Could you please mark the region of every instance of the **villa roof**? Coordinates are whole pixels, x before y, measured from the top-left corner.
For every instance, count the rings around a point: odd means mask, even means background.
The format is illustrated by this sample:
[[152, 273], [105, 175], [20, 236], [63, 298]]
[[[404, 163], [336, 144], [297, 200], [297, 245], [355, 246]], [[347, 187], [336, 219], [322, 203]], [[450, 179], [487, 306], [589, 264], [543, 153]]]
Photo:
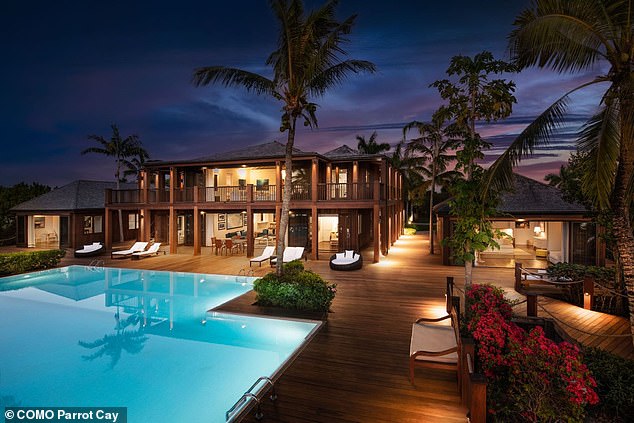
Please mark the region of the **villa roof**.
[[[17, 205], [10, 210], [13, 211], [32, 211], [36, 212], [57, 211], [65, 211], [95, 209], [105, 209], [105, 189], [116, 189], [116, 182], [96, 181], [78, 180], [68, 184], [32, 199]], [[121, 184], [121, 188], [136, 188], [136, 184]]]
[[[518, 174], [514, 174], [514, 189], [501, 195], [500, 202], [496, 210], [502, 215], [520, 216], [535, 215], [583, 215], [587, 213], [586, 208], [581, 204], [574, 202], [570, 202], [564, 199], [563, 194], [559, 189]], [[451, 211], [447, 200], [434, 207], [434, 210], [440, 215], [448, 215]]]
[[[266, 143], [249, 146], [245, 148], [222, 152], [207, 156], [184, 160], [170, 161], [153, 161], [146, 163], [147, 166], [184, 163], [206, 163], [232, 161], [260, 159], [265, 159], [284, 158], [286, 146], [278, 141], [274, 141]], [[293, 148], [293, 156], [305, 156], [318, 155], [318, 153], [312, 152], [306, 152], [297, 148]]]
[[385, 156], [382, 154], [370, 154], [362, 153], [357, 150], [350, 147], [344, 144], [344, 145], [329, 151], [322, 155], [332, 160], [341, 160], [366, 159], [381, 158]]
[[[232, 162], [249, 160], [268, 159], [284, 159], [286, 146], [278, 141], [254, 145], [239, 149], [223, 152], [215, 153], [211, 155], [191, 159], [177, 160], [154, 160], [146, 162], [146, 167], [155, 167], [173, 164], [204, 164], [218, 162]], [[294, 147], [293, 152], [293, 157], [317, 157], [327, 160], [364, 160], [382, 158], [386, 157], [382, 154], [369, 154], [361, 153], [357, 150], [353, 149], [346, 145], [343, 145], [339, 147], [322, 154], [315, 152], [307, 152]]]

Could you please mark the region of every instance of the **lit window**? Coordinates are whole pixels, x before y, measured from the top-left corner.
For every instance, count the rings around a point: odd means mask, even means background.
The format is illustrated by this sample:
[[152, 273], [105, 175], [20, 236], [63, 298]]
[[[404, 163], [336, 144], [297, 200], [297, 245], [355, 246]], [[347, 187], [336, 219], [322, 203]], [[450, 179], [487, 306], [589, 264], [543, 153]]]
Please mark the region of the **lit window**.
[[138, 224], [139, 218], [138, 216], [140, 215], [133, 213], [135, 214], [129, 214], [128, 217], [128, 229], [132, 230], [134, 229], [138, 229], [139, 225]]

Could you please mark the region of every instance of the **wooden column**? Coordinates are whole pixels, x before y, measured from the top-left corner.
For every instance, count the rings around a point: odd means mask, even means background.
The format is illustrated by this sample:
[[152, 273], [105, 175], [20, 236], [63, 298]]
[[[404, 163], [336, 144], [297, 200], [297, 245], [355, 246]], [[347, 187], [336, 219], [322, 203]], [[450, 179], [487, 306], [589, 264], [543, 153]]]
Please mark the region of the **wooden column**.
[[[201, 254], [201, 218], [198, 206], [195, 204], [193, 211], [193, 216], [194, 222], [193, 226], [194, 234], [194, 243], [193, 256], [197, 256]], [[196, 189], [194, 192], [194, 197], [196, 197]]]
[[[358, 178], [358, 161], [353, 161], [352, 174], [352, 199], [356, 199], [355, 200], [359, 199]], [[350, 199], [350, 195], [349, 193], [349, 197]]]
[[380, 207], [379, 203], [380, 193], [380, 185], [378, 179], [374, 181], [374, 189], [373, 196], [374, 200], [373, 209], [373, 243], [374, 249], [373, 262], [378, 264], [380, 257]]
[[254, 256], [254, 241], [255, 237], [254, 228], [254, 223], [253, 225], [254, 217], [252, 208], [253, 200], [253, 184], [249, 184], [247, 187], [247, 204], [246, 208], [247, 218], [247, 230], [246, 255], [250, 258]]
[[527, 305], [527, 316], [530, 317], [537, 317], [537, 296], [538, 295], [526, 293]]
[[331, 197], [331, 187], [332, 179], [331, 181], [332, 173], [332, 167], [330, 163], [329, 162], [326, 166], [326, 186], [325, 199], [330, 201]]
[[177, 182], [176, 179], [176, 170], [173, 166], [170, 169], [170, 184], [169, 188], [170, 196], [170, 204], [173, 204], [175, 200], [175, 186]]
[[318, 260], [318, 242], [319, 234], [318, 229], [319, 231], [318, 224], [318, 211], [317, 207], [314, 203], [311, 210], [312, 225], [311, 226], [311, 250], [312, 248], [311, 256], [311, 260]]
[[149, 241], [151, 238], [151, 211], [147, 208], [141, 209], [141, 216], [144, 216], [141, 220], [142, 226], [142, 230], [141, 241]]
[[315, 203], [318, 201], [318, 163], [317, 159], [312, 159], [311, 180], [311, 194], [312, 202]]
[[141, 191], [141, 201], [143, 204], [147, 204], [148, 200], [148, 186], [149, 184], [148, 175], [147, 171], [144, 170], [140, 172], [140, 178], [139, 183]]
[[[279, 202], [278, 203], [282, 201], [282, 177], [281, 173], [282, 165], [280, 161], [276, 161], [275, 165], [276, 183], [276, 202]], [[276, 219], [279, 225], [279, 218], [276, 218]]]
[[[177, 254], [177, 244], [178, 240], [177, 231], [177, 217], [176, 212], [172, 204], [169, 209], [169, 231], [168, 240], [170, 247], [170, 254]], [[172, 181], [170, 181], [170, 197], [173, 198], [172, 196], [173, 192]]]
[[[112, 246], [112, 220], [111, 218], [112, 210], [106, 207], [104, 217], [104, 234], [105, 236], [104, 243], [106, 250], [111, 250]], [[70, 224], [70, 217], [69, 219], [69, 226]]]

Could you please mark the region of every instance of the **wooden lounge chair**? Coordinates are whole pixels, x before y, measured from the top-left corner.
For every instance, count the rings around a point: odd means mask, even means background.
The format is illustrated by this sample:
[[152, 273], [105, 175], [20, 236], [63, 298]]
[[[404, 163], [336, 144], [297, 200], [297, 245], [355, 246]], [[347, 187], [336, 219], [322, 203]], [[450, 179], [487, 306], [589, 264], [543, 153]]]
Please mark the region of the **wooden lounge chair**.
[[[452, 307], [450, 314], [442, 317], [433, 319], [423, 318], [419, 319], [413, 324], [410, 347], [409, 372], [410, 383], [414, 383], [414, 366], [456, 370], [458, 377], [458, 386], [460, 386], [460, 364], [461, 344], [458, 317], [456, 307]], [[451, 319], [451, 326], [443, 325], [439, 323], [447, 319]]]
[[126, 258], [130, 256], [134, 253], [144, 251], [148, 244], [148, 242], [135, 242], [130, 248], [126, 250], [116, 251], [111, 252], [111, 259], [118, 258]]
[[275, 248], [274, 246], [269, 246], [265, 247], [261, 255], [250, 259], [250, 268], [252, 263], [257, 262], [261, 266], [262, 262], [267, 260], [270, 259], [274, 252]]
[[139, 259], [152, 256], [153, 255], [159, 255], [160, 253], [159, 249], [161, 245], [161, 243], [153, 243], [147, 250], [138, 252], [132, 253], [131, 258], [134, 259]]

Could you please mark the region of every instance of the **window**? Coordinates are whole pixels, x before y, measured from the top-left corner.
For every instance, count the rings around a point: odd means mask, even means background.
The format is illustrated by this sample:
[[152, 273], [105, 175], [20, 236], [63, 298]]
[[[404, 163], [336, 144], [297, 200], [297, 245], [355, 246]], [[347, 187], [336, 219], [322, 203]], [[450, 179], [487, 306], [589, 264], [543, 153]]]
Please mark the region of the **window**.
[[84, 234], [101, 233], [103, 232], [103, 218], [100, 214], [96, 216], [84, 216], [84, 220], [83, 231]]
[[84, 216], [84, 220], [83, 233], [86, 234], [92, 234], [93, 232], [93, 217], [91, 216]]
[[138, 223], [139, 221], [139, 215], [135, 213], [132, 213], [128, 215], [128, 228], [129, 230], [138, 229], [139, 225]]
[[103, 231], [103, 225], [102, 220], [103, 222], [103, 217], [101, 216], [94, 216], [93, 219], [93, 229], [94, 233], [102, 233]]

